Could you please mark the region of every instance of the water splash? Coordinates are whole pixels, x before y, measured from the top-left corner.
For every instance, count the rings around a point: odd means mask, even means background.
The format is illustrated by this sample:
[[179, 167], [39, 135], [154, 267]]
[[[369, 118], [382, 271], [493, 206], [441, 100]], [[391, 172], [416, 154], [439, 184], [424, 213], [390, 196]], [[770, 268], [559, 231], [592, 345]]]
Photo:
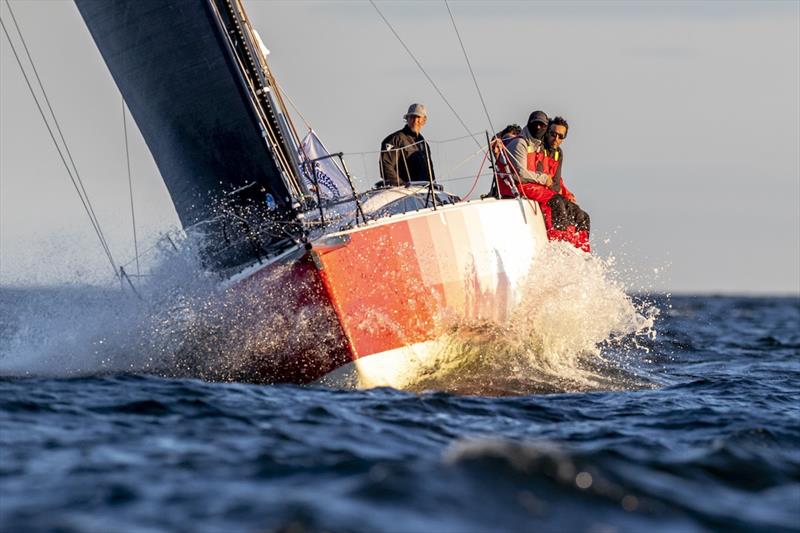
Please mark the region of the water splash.
[[[283, 272], [275, 267], [257, 283], [230, 290], [220, 289], [219, 279], [204, 272], [189, 241], [177, 252], [163, 253], [135, 295], [118, 291], [63, 287], [14, 304], [17, 317], [14, 333], [2, 334], [3, 346], [0, 350], [0, 375], [33, 375], [64, 376], [115, 373], [148, 373], [166, 376], [194, 377], [218, 381], [272, 381], [282, 378], [269, 372], [290, 357], [311, 372], [332, 364], [331, 356], [342, 348], [337, 320], [330, 308], [312, 304], [289, 308], [276, 302], [297, 301], [312, 288], [301, 284], [285, 286], [275, 282]], [[653, 335], [657, 308], [647, 304], [636, 305], [613, 275], [613, 260], [578, 253], [570, 246], [552, 242], [537, 258], [532, 272], [520, 289], [522, 295], [507, 324], [484, 320], [445, 321], [437, 352], [418, 367], [407, 387], [412, 390], [440, 390], [468, 394], [525, 394], [547, 392], [625, 389], [647, 385], [635, 372], [641, 350], [636, 341]]]
[[413, 390], [442, 390], [460, 393], [497, 394], [518, 394], [628, 389], [648, 386], [648, 381], [635, 373], [638, 356], [647, 349], [640, 346], [639, 339], [654, 336], [658, 308], [646, 303], [635, 304], [620, 282], [614, 280], [614, 258], [605, 259], [577, 252], [569, 244], [550, 243], [537, 258], [533, 269], [521, 288], [521, 299], [512, 311], [510, 321], [504, 325], [489, 321], [464, 321], [450, 324], [434, 356], [417, 369], [409, 387]]
[[[6, 300], [2, 315], [11, 318], [3, 333], [0, 348], [0, 375], [71, 376], [129, 372], [145, 372], [164, 365], [159, 353], [148, 351], [155, 336], [162, 343], [176, 343], [177, 339], [170, 339], [171, 330], [158, 319], [171, 311], [164, 303], [172, 298], [172, 309], [178, 307], [187, 294], [212, 294], [214, 282], [202, 272], [192, 247], [188, 246], [180, 252], [172, 252], [160, 247], [154, 250], [154, 265], [134, 293], [126, 284], [121, 288], [64, 284], [60, 286], [3, 290]], [[174, 312], [173, 321], [180, 321], [180, 312]]]
[[[191, 240], [186, 240], [179, 249], [160, 255], [143, 283], [137, 285], [136, 292], [84, 287], [67, 287], [16, 291], [17, 297], [10, 303], [16, 320], [2, 334], [3, 345], [0, 349], [0, 375], [73, 376], [125, 373], [144, 373], [173, 377], [192, 377], [215, 381], [240, 381], [263, 382], [280, 381], [286, 378], [273, 372], [289, 359], [305, 368], [288, 370], [309, 373], [329, 367], [342, 342], [333, 310], [300, 298], [313, 290], [301, 281], [288, 286], [279, 283], [286, 269], [271, 268], [268, 273], [246, 284], [238, 284], [234, 290], [225, 289], [217, 277], [205, 271]], [[285, 302], [302, 302], [288, 308]]]

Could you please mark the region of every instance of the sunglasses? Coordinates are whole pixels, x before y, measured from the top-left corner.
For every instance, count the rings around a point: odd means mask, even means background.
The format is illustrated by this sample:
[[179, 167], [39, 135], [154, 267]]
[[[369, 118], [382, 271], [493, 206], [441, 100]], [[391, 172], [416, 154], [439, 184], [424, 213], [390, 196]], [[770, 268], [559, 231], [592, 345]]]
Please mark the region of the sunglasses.
[[564, 134], [559, 133], [551, 131], [550, 131], [546, 134], [552, 136], [561, 140], [564, 140], [566, 135]]

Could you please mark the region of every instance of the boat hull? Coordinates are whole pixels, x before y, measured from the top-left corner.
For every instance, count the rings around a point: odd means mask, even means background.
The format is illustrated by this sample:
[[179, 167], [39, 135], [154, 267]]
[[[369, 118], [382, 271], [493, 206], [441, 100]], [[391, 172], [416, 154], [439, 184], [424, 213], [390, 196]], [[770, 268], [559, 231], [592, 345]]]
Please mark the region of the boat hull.
[[486, 320], [504, 323], [520, 297], [520, 285], [527, 276], [538, 252], [547, 242], [543, 219], [534, 202], [486, 199], [424, 210], [411, 214], [393, 216], [347, 231], [335, 233], [313, 242], [305, 254], [281, 262], [284, 273], [276, 277], [274, 271], [279, 265], [255, 273], [241, 283], [262, 283], [267, 279], [272, 290], [282, 287], [306, 287], [286, 297], [287, 305], [296, 312], [314, 305], [319, 311], [336, 316], [334, 349], [325, 364], [319, 364], [319, 357], [308, 358], [304, 355], [315, 346], [286, 346], [287, 350], [294, 350], [292, 356], [269, 373], [280, 381], [305, 382], [317, 380], [327, 375], [326, 383], [347, 383], [362, 386], [391, 386], [403, 388], [416, 365], [423, 364], [442, 334], [463, 321]]

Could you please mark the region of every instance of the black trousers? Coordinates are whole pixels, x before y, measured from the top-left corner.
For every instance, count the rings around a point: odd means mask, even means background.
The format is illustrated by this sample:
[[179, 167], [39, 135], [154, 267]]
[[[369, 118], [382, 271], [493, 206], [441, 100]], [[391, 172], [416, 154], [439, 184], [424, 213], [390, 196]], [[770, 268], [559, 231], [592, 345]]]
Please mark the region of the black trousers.
[[555, 229], [564, 230], [569, 226], [574, 226], [579, 231], [583, 230], [590, 231], [590, 216], [576, 204], [568, 200], [560, 194], [556, 194], [546, 203], [550, 207], [552, 224]]

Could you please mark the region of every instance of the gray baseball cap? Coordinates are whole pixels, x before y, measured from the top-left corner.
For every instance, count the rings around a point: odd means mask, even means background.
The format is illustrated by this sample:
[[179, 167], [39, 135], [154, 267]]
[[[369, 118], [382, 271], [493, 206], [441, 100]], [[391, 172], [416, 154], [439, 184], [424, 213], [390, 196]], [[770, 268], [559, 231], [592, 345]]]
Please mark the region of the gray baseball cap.
[[410, 116], [416, 116], [427, 117], [426, 109], [424, 105], [419, 103], [415, 103], [410, 105], [406, 114], [403, 118], [406, 119]]

